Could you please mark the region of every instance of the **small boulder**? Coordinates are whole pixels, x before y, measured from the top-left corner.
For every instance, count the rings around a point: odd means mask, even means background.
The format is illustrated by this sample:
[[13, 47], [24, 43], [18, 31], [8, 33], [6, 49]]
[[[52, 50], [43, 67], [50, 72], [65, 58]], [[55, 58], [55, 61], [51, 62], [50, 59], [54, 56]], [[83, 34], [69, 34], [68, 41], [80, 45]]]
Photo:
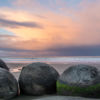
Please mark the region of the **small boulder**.
[[58, 78], [59, 75], [57, 71], [51, 66], [47, 64], [38, 62], [37, 63], [33, 63], [26, 66], [22, 68], [22, 69], [19, 79], [19, 84], [21, 93], [23, 93], [29, 95], [40, 95], [47, 94], [51, 94], [56, 92], [56, 82]]
[[9, 100], [7, 99], [11, 100], [11, 98], [15, 97], [18, 93], [18, 85], [17, 81], [13, 75], [8, 71], [2, 68], [0, 68], [0, 98], [3, 98], [5, 100]]
[[5, 68], [3, 69], [9, 70], [9, 69], [4, 61], [0, 59], [0, 68]]
[[57, 93], [61, 95], [74, 96], [78, 96], [93, 97], [100, 97], [100, 74], [97, 68], [87, 65], [83, 65], [82, 64], [78, 65], [72, 66], [65, 70], [58, 80], [57, 83]]

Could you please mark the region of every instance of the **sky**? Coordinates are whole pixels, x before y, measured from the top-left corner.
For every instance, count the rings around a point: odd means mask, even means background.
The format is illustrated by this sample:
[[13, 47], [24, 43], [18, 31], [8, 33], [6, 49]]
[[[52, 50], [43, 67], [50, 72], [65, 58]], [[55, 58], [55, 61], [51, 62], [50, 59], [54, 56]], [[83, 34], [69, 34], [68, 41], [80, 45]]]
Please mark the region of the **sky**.
[[0, 0], [0, 57], [42, 57], [61, 56], [100, 56], [100, 4], [100, 0]]

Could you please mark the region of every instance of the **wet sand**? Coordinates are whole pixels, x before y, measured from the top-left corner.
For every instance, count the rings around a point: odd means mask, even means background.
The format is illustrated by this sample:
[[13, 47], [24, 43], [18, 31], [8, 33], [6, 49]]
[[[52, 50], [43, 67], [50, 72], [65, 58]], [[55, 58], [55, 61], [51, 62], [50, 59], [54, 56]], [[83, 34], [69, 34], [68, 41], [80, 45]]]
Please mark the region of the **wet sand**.
[[[39, 97], [33, 96], [19, 96], [13, 99], [14, 100], [100, 100], [100, 99], [88, 98], [77, 97], [73, 97], [69, 96], [71, 97], [67, 96], [60, 96], [54, 95], [56, 96], [52, 95], [48, 95], [50, 96], [37, 96]], [[51, 63], [50, 65], [54, 67], [59, 73], [59, 74], [63, 73], [64, 70], [73, 65], [78, 64], [86, 64], [94, 66], [98, 68], [99, 70], [100, 68], [100, 63], [88, 63], [90, 62], [87, 63], [83, 62], [85, 63], [81, 62], [80, 63], [78, 62], [75, 62], [71, 63]], [[9, 63], [7, 64], [10, 69], [10, 70], [12, 73], [16, 78], [18, 80], [22, 67], [27, 65], [29, 63]]]
[[37, 97], [31, 96], [21, 96], [17, 98], [13, 99], [14, 100], [100, 100], [100, 99], [88, 98], [79, 97], [65, 96], [58, 96], [54, 95], [56, 96], [41, 96]]

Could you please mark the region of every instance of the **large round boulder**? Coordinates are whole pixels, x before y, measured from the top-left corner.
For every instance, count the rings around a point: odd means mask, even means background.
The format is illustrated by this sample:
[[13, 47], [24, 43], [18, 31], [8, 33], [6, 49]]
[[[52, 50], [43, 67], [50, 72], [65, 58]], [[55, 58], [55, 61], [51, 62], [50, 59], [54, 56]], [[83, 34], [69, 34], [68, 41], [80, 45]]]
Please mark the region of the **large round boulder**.
[[9, 100], [7, 99], [12, 100], [10, 99], [14, 97], [17, 96], [18, 92], [18, 85], [17, 81], [13, 75], [8, 71], [2, 68], [0, 68], [0, 98], [3, 98], [5, 100]]
[[9, 69], [3, 60], [0, 59], [0, 68], [5, 68], [3, 69], [9, 70]]
[[47, 94], [51, 94], [56, 92], [56, 82], [58, 78], [59, 75], [57, 71], [51, 66], [45, 63], [35, 62], [37, 63], [33, 63], [26, 66], [22, 68], [22, 69], [19, 79], [19, 84], [21, 93], [23, 93], [29, 95], [40, 95]]
[[65, 70], [63, 73], [59, 78], [57, 82], [57, 93], [61, 95], [74, 96], [78, 96], [93, 97], [100, 97], [100, 75], [98, 69], [94, 67], [87, 65], [83, 65], [82, 64], [78, 65], [72, 66]]

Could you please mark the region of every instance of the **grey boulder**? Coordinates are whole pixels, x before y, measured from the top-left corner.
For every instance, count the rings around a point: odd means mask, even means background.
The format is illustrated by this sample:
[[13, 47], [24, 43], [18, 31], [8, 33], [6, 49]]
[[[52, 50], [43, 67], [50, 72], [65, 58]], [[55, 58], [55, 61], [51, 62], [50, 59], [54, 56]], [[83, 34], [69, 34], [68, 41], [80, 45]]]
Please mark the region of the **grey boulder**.
[[57, 83], [57, 93], [61, 95], [74, 96], [78, 96], [93, 97], [98, 97], [96, 98], [100, 97], [100, 74], [97, 68], [87, 65], [83, 65], [82, 64], [78, 65], [72, 66], [65, 70], [58, 80]]
[[10, 100], [14, 97], [18, 95], [18, 85], [17, 81], [13, 75], [8, 71], [2, 68], [0, 68], [0, 98], [4, 98], [2, 99], [7, 100], [9, 99]]
[[22, 69], [19, 79], [19, 84], [21, 93], [23, 93], [29, 95], [40, 95], [47, 94], [51, 94], [56, 92], [56, 82], [59, 76], [58, 72], [51, 66], [45, 63], [44, 63], [36, 62], [38, 63], [33, 63], [26, 66], [22, 68]]
[[3, 69], [9, 70], [9, 69], [4, 61], [0, 59], [0, 68], [5, 68]]

